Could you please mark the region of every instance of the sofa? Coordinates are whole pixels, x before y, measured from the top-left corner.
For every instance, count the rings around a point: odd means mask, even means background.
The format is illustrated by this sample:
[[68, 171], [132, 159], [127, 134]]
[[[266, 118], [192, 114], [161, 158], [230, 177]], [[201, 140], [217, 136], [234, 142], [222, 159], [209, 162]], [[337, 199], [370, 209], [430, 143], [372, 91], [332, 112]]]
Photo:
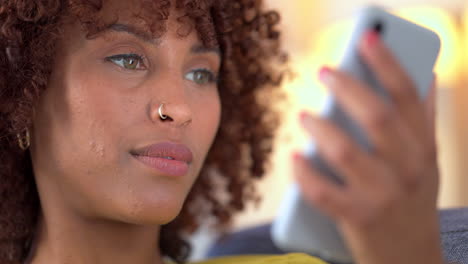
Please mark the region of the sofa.
[[[266, 224], [242, 230], [228, 234], [218, 239], [208, 251], [207, 257], [214, 257], [244, 254], [283, 254], [288, 253], [276, 247], [271, 239], [270, 234], [271, 223]], [[468, 264], [468, 208], [456, 208], [454, 209], [445, 209], [439, 211], [440, 219], [441, 243], [447, 263], [451, 263]], [[333, 264], [340, 264], [338, 263], [329, 262]]]

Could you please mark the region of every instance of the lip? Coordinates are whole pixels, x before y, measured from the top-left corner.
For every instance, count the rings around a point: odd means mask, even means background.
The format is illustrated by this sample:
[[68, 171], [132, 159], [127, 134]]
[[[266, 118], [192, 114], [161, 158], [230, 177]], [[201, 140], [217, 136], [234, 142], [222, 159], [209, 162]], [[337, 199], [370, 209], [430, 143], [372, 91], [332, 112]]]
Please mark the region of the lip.
[[136, 159], [147, 166], [157, 170], [165, 175], [172, 176], [182, 176], [188, 173], [189, 166], [193, 159], [193, 155], [189, 148], [184, 145], [168, 142], [163, 142], [161, 143], [153, 144], [130, 152]]

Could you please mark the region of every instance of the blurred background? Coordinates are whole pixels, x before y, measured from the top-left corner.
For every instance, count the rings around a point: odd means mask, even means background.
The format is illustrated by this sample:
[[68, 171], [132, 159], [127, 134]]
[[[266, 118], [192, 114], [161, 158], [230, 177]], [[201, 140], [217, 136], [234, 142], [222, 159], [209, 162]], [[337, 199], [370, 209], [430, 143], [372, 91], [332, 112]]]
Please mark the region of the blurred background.
[[[375, 1], [357, 0], [296, 0], [292, 1], [278, 0], [265, 0], [267, 5], [280, 11], [282, 18], [283, 46], [290, 55], [290, 63], [297, 76], [293, 81], [285, 84], [283, 88], [288, 96], [288, 104], [279, 106], [283, 116], [283, 124], [276, 139], [272, 165], [267, 176], [257, 187], [263, 198], [258, 207], [251, 207], [236, 218], [233, 231], [271, 221], [275, 216], [287, 188], [292, 179], [290, 163], [292, 151], [302, 149], [308, 138], [298, 124], [299, 111], [306, 110], [314, 112], [319, 110], [327, 93], [326, 89], [317, 81], [317, 71], [324, 65], [337, 66], [341, 58], [352, 27], [352, 17], [356, 10], [366, 4], [376, 4], [389, 8], [395, 13], [433, 30], [438, 33], [442, 41], [442, 47], [436, 70], [438, 76], [437, 99], [437, 138], [439, 150], [439, 165], [441, 169], [441, 184], [438, 203], [440, 208], [468, 206], [468, 138], [468, 93], [468, 0], [379, 0]], [[200, 258], [214, 236], [209, 230], [201, 230], [194, 238], [194, 251], [192, 259]]]

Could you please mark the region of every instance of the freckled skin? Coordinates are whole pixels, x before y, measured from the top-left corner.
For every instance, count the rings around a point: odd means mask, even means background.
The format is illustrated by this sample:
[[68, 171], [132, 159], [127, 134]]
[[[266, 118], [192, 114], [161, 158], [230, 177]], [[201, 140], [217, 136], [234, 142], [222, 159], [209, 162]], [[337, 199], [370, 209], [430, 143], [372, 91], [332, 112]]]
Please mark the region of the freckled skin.
[[[221, 110], [217, 88], [215, 83], [201, 85], [186, 77], [188, 73], [201, 68], [205, 68], [217, 73], [221, 60], [215, 52], [196, 54], [191, 51], [191, 47], [202, 44], [194, 31], [184, 39], [176, 35], [177, 24], [172, 13], [168, 26], [169, 30], [156, 45], [145, 42], [127, 33], [111, 32], [91, 40], [86, 39], [84, 33], [76, 22], [66, 25], [64, 38], [60, 43], [53, 72], [48, 86], [35, 110], [31, 144], [31, 153], [42, 209], [36, 242], [37, 248], [30, 263], [162, 263], [157, 244], [159, 228], [176, 217], [201, 168], [218, 129]], [[192, 151], [194, 159], [190, 165], [188, 174], [182, 177], [169, 177], [142, 164], [131, 155], [129, 151], [166, 140], [186, 145]], [[113, 0], [104, 6], [103, 17], [111, 17], [119, 9], [119, 23], [133, 24], [131, 14], [137, 8], [133, 1]], [[147, 69], [131, 71], [104, 59], [110, 56], [130, 53], [143, 54], [149, 62]], [[165, 113], [173, 118], [170, 122], [161, 122], [157, 110], [161, 101], [165, 102]]]

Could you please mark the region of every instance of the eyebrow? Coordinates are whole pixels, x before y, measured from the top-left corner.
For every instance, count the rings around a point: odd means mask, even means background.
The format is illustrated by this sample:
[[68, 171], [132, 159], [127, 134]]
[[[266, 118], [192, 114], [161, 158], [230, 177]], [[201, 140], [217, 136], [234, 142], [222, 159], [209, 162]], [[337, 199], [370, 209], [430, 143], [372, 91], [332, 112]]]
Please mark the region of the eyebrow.
[[116, 23], [108, 26], [104, 31], [108, 31], [109, 30], [118, 32], [122, 32], [130, 34], [146, 42], [152, 43], [153, 44], [157, 43], [157, 39], [152, 38], [152, 36], [142, 30], [141, 30], [134, 26], [126, 24], [122, 24]]
[[208, 47], [198, 44], [200, 45], [196, 45], [191, 48], [191, 52], [196, 54], [211, 53], [215, 53], [219, 56], [221, 56], [221, 51], [219, 47]]
[[[107, 27], [104, 31], [108, 31], [108, 30], [127, 33], [136, 37], [144, 41], [153, 44], [157, 46], [160, 39], [154, 38], [146, 32], [134, 26], [126, 24], [114, 23]], [[191, 52], [196, 54], [211, 53], [215, 53], [219, 56], [221, 56], [221, 51], [219, 47], [208, 47], [198, 44], [193, 46], [190, 50]]]

